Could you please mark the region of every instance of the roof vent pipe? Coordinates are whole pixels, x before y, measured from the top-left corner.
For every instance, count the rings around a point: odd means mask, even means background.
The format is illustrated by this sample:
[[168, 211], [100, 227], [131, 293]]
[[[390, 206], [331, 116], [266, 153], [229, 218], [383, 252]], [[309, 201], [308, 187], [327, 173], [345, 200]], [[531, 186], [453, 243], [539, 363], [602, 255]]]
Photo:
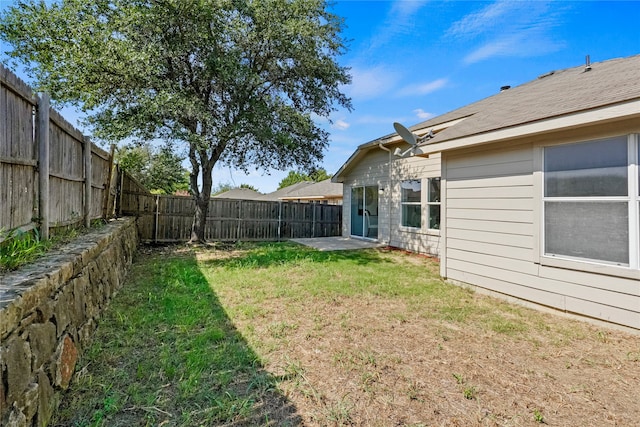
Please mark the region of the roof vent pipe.
[[586, 55], [585, 62], [585, 72], [589, 71], [593, 68], [591, 68], [590, 55]]
[[511, 86], [509, 85], [504, 85], [506, 86], [501, 86], [500, 88], [500, 92], [502, 92], [507, 90], [511, 88]]

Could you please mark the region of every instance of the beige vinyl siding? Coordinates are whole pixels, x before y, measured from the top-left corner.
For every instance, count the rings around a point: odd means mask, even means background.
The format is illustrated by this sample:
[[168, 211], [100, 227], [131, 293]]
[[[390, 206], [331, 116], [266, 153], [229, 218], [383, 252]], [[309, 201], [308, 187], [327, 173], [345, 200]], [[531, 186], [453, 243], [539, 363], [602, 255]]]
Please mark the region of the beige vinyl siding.
[[447, 153], [443, 163], [446, 179], [446, 207], [443, 211], [446, 223], [446, 260], [443, 271], [447, 278], [481, 287], [496, 292], [557, 309], [640, 329], [640, 282], [637, 280], [539, 265], [539, 230], [540, 198], [535, 195], [541, 190], [534, 182], [537, 165], [533, 144], [523, 144], [516, 147], [499, 147], [492, 149]]
[[[427, 205], [423, 203], [422, 210], [422, 227], [418, 229], [405, 228], [401, 226], [401, 206], [400, 202], [401, 192], [400, 184], [403, 180], [422, 179], [422, 192], [427, 192], [426, 179], [441, 177], [441, 157], [439, 153], [432, 155], [428, 158], [420, 157], [411, 157], [394, 160], [392, 167], [392, 190], [393, 197], [391, 203], [391, 236], [390, 245], [415, 252], [437, 256], [440, 256], [440, 232], [436, 230], [428, 230], [428, 224], [427, 220], [428, 210]], [[426, 201], [426, 195], [423, 195], [423, 200]]]
[[[343, 219], [342, 232], [343, 236], [349, 236], [351, 228], [351, 188], [357, 186], [369, 186], [376, 185], [382, 188], [387, 188], [389, 179], [388, 167], [389, 161], [389, 154], [388, 152], [376, 147], [367, 152], [363, 158], [350, 170], [343, 183]], [[384, 196], [379, 196], [379, 208], [378, 241], [388, 241], [389, 230], [388, 223], [384, 218], [388, 218], [388, 204]]]
[[[379, 211], [378, 226], [378, 240], [392, 246], [416, 252], [438, 256], [440, 247], [439, 231], [428, 230], [426, 220], [427, 208], [424, 204], [422, 209], [425, 216], [422, 229], [409, 229], [401, 227], [400, 184], [402, 180], [417, 179], [425, 180], [429, 178], [440, 177], [441, 169], [440, 165], [441, 161], [439, 153], [428, 158], [418, 157], [397, 158], [392, 156], [386, 151], [379, 148], [372, 148], [345, 174], [343, 190], [343, 236], [349, 236], [351, 232], [350, 216], [351, 202], [351, 188], [357, 186], [365, 186], [376, 185], [381, 189], [385, 190], [383, 194], [379, 195], [378, 206]], [[391, 182], [389, 172], [389, 162], [391, 156]], [[393, 151], [395, 147], [390, 145], [389, 149]], [[402, 149], [406, 149], [406, 145], [402, 145]], [[423, 185], [423, 192], [427, 187]]]

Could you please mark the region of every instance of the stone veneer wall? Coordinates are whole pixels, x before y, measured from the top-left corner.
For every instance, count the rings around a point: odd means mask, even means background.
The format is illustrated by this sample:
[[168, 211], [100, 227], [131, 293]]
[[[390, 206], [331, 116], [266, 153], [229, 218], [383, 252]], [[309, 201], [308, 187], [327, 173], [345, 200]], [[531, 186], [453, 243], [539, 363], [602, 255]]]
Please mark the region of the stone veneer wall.
[[79, 355], [89, 342], [97, 320], [115, 292], [121, 286], [138, 244], [138, 236], [135, 219], [126, 218], [110, 222], [106, 225], [47, 255], [28, 267], [0, 277], [0, 426], [46, 426], [59, 402], [61, 391], [67, 388], [72, 377]]

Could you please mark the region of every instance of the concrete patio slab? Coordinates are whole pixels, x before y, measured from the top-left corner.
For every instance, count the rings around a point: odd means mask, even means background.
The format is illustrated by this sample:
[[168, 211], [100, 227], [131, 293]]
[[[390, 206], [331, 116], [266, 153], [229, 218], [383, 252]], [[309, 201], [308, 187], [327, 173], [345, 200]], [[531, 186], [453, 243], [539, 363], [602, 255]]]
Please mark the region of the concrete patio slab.
[[385, 244], [373, 241], [349, 238], [350, 237], [335, 236], [337, 237], [302, 238], [294, 239], [290, 239], [290, 241], [317, 249], [317, 250], [324, 251], [353, 250], [382, 247], [386, 246]]

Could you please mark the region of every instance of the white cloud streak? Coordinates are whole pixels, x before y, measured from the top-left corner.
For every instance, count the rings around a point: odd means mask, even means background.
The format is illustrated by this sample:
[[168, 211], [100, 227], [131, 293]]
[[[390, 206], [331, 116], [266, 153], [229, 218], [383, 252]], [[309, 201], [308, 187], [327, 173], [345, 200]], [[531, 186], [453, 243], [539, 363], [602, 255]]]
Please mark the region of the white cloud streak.
[[447, 85], [449, 79], [443, 78], [428, 82], [415, 84], [407, 86], [398, 91], [397, 96], [402, 97], [406, 96], [425, 95], [441, 89]]
[[331, 128], [337, 130], [347, 130], [350, 126], [351, 125], [347, 122], [341, 119], [337, 119], [332, 125]]
[[435, 116], [435, 114], [427, 112], [422, 109], [415, 109], [413, 111], [419, 119], [424, 120], [430, 119], [431, 118]]
[[382, 96], [388, 92], [396, 85], [399, 78], [399, 74], [383, 66], [377, 66], [369, 69], [355, 68], [351, 68], [352, 83], [344, 88], [346, 94], [356, 100], [372, 99]]
[[392, 5], [383, 24], [377, 30], [374, 37], [370, 41], [369, 46], [369, 51], [374, 51], [384, 46], [394, 39], [397, 34], [405, 34], [410, 33], [414, 30], [415, 22], [413, 18], [427, 2], [426, 0], [415, 0], [411, 1], [401, 0], [396, 0]]
[[499, 0], [474, 13], [469, 14], [452, 24], [444, 36], [465, 40], [470, 44], [476, 41], [476, 47], [464, 57], [463, 62], [468, 65], [494, 57], [504, 56], [525, 57], [537, 56], [556, 51], [564, 46], [564, 42], [555, 40], [552, 34], [554, 28], [560, 24], [559, 13], [560, 8], [552, 8], [549, 2], [538, 1], [534, 2], [525, 1]]
[[501, 22], [501, 18], [516, 9], [520, 7], [519, 2], [515, 1], [510, 1], [500, 0], [486, 7], [478, 12], [467, 15], [459, 21], [453, 23], [447, 33], [448, 36], [470, 38], [481, 34], [489, 28], [495, 26], [497, 22]]

